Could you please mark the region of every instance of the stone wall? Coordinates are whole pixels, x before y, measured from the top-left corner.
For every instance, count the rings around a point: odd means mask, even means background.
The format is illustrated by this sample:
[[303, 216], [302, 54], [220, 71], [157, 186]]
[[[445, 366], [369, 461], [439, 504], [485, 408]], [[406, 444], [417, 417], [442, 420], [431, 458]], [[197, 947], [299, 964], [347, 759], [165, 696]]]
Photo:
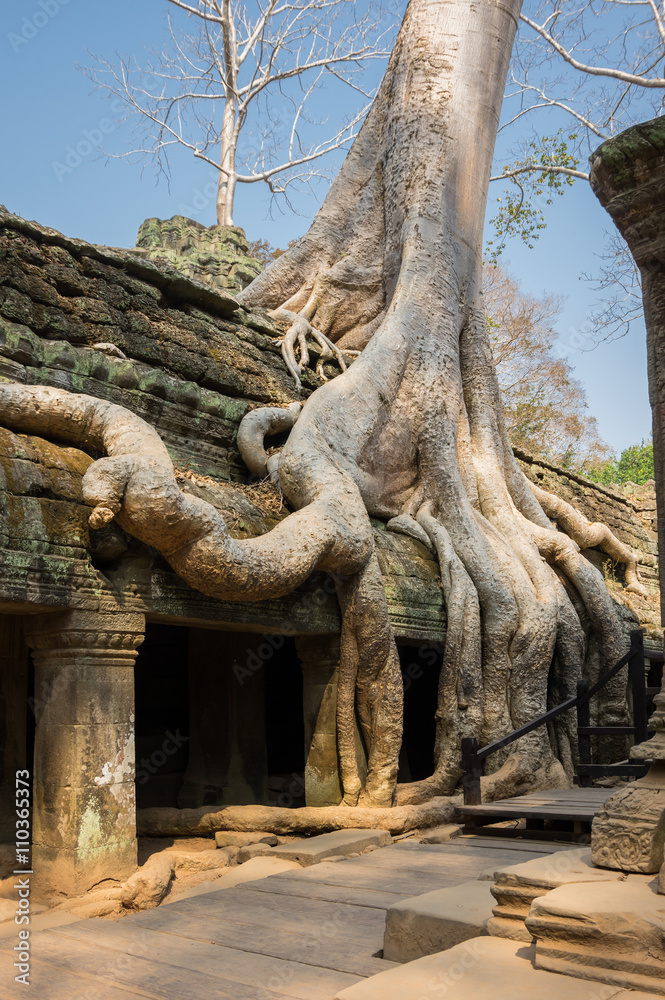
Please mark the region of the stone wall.
[[623, 565], [615, 563], [602, 553], [595, 550], [588, 550], [584, 553], [604, 574], [608, 588], [619, 605], [627, 628], [632, 627], [636, 617], [646, 629], [645, 642], [649, 648], [662, 649], [657, 528], [655, 487], [653, 480], [641, 487], [631, 482], [622, 487], [606, 487], [592, 482], [581, 476], [516, 450], [518, 461], [528, 478], [543, 489], [555, 494], [568, 502], [591, 521], [599, 521], [607, 525], [619, 539], [641, 555], [639, 573], [648, 593], [647, 598], [625, 592], [624, 585]]

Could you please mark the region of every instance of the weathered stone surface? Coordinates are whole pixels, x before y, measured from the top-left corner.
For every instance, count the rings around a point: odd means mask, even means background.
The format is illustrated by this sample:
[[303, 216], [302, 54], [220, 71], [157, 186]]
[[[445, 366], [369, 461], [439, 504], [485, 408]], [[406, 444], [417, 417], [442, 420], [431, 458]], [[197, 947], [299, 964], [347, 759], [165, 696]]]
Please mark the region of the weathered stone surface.
[[660, 599], [655, 487], [652, 481], [642, 486], [630, 483], [621, 486], [608, 487], [594, 483], [582, 476], [516, 450], [518, 461], [526, 476], [536, 485], [564, 499], [591, 521], [606, 524], [619, 539], [640, 555], [639, 574], [648, 593], [646, 597], [626, 592], [624, 588], [623, 567], [613, 563], [604, 553], [586, 549], [585, 554], [603, 573], [608, 588], [620, 607], [626, 629], [631, 629], [630, 621], [636, 618], [645, 629], [645, 646], [659, 650], [662, 646], [662, 630], [660, 612]]
[[274, 848], [265, 843], [259, 842], [240, 847], [236, 858], [237, 864], [241, 865], [255, 858], [266, 856], [274, 856]]
[[389, 832], [383, 829], [344, 829], [273, 847], [267, 845], [264, 853], [296, 861], [303, 866], [309, 866], [326, 860], [329, 856], [358, 854], [371, 847], [387, 846], [392, 841]]
[[404, 963], [451, 948], [467, 940], [487, 933], [486, 924], [491, 917], [494, 902], [489, 883], [476, 880], [405, 899], [389, 907], [386, 916], [383, 956], [386, 960]]
[[623, 871], [651, 873], [658, 872], [663, 863], [665, 847], [665, 766], [662, 762], [657, 771], [655, 765], [646, 776], [615, 793], [595, 816], [592, 827], [593, 864]]
[[455, 824], [448, 824], [428, 830], [426, 834], [419, 838], [421, 843], [430, 844], [434, 844], [445, 843], [459, 836], [462, 832], [462, 827]]
[[238, 292], [248, 285], [263, 269], [261, 262], [250, 255], [244, 231], [236, 227], [213, 226], [208, 228], [188, 218], [177, 215], [168, 220], [153, 218], [145, 220], [139, 228], [136, 243], [137, 248], [143, 250], [148, 258], [160, 264], [165, 263], [188, 277], [217, 288]]
[[659, 871], [664, 861], [665, 847], [665, 677], [663, 688], [654, 700], [655, 711], [648, 722], [655, 733], [652, 738], [631, 748], [630, 754], [633, 759], [653, 762], [647, 775], [611, 796], [593, 820], [592, 841], [593, 860], [595, 864], [626, 871], [652, 873]]
[[[36, 733], [34, 754], [33, 877], [36, 890], [45, 895], [64, 893], [77, 895], [106, 878], [120, 878], [136, 868], [133, 667], [137, 649], [143, 639], [144, 619], [139, 615], [68, 611], [49, 615], [35, 615], [30, 619], [25, 634], [35, 662]], [[107, 697], [109, 714], [102, 720], [98, 714], [100, 702]], [[97, 690], [90, 680], [91, 671], [97, 675]]]
[[526, 925], [536, 940], [536, 968], [665, 995], [665, 906], [648, 877], [632, 875], [620, 882], [563, 886], [534, 901]]
[[534, 969], [532, 962], [532, 950], [516, 943], [488, 937], [478, 937], [462, 943], [451, 949], [372, 976], [336, 994], [336, 1000], [440, 1000], [515, 1000], [560, 1000], [565, 996], [567, 1000], [619, 1000], [621, 994], [616, 988], [600, 986], [590, 994], [589, 984], [578, 980], [562, 981], [560, 976]]
[[[665, 229], [665, 118], [661, 116], [634, 126], [605, 142], [591, 156], [590, 182], [594, 192], [613, 220], [628, 246], [640, 271], [647, 335], [647, 352], [649, 383], [649, 397], [653, 414], [654, 467], [657, 486], [658, 533], [661, 552], [665, 544]], [[661, 591], [662, 615], [665, 620], [665, 596]]]
[[215, 834], [215, 841], [217, 848], [221, 848], [229, 846], [234, 846], [243, 847], [252, 844], [262, 843], [271, 846], [277, 846], [279, 840], [274, 835], [264, 831], [245, 832], [235, 831], [217, 831]]
[[591, 858], [591, 849], [585, 848], [558, 852], [548, 856], [498, 870], [494, 873], [495, 883], [490, 890], [496, 902], [487, 930], [490, 935], [521, 941], [530, 942], [532, 937], [524, 924], [533, 900], [558, 887], [573, 883], [617, 882], [622, 879], [621, 873], [594, 867]]
[[[222, 512], [236, 538], [267, 532], [288, 511], [271, 512], [246, 484], [247, 472], [234, 445], [238, 424], [249, 408], [261, 403], [282, 404], [304, 398], [322, 383], [313, 371], [305, 370], [303, 392], [296, 392], [274, 340], [275, 330], [263, 314], [240, 311], [232, 297], [145, 259], [146, 254], [95, 247], [3, 212], [0, 216], [0, 376], [19, 382], [57, 386], [117, 402], [150, 421], [158, 430], [180, 472], [182, 489], [207, 499]], [[133, 549], [130, 541], [112, 526], [102, 533], [88, 532], [86, 509], [81, 505], [79, 479], [90, 459], [81, 453], [2, 432], [0, 439], [0, 595], [6, 602], [99, 608], [101, 600], [114, 607], [119, 596], [125, 606], [183, 622], [222, 623], [303, 634], [335, 634], [340, 628], [335, 594], [321, 573], [289, 597], [254, 604], [214, 601], [190, 590], [153, 552]], [[413, 539], [386, 531], [384, 523], [372, 522], [395, 635], [441, 642], [445, 634], [445, 614], [436, 561], [426, 547]], [[115, 345], [125, 359], [91, 347], [99, 343]], [[623, 512], [632, 509], [624, 497]]]

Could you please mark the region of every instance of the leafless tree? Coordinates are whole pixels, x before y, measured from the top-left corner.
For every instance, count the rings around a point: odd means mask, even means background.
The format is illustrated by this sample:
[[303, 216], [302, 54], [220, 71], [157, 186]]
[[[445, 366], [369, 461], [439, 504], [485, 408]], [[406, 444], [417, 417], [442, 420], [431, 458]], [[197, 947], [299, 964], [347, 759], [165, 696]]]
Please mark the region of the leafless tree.
[[[291, 184], [308, 182], [322, 173], [312, 165], [327, 153], [348, 146], [354, 139], [373, 98], [364, 81], [368, 65], [389, 56], [391, 27], [384, 13], [370, 3], [359, 7], [354, 0], [250, 0], [249, 4], [227, 0], [165, 0], [178, 11], [168, 18], [169, 39], [164, 50], [149, 53], [147, 65], [140, 67], [134, 58], [96, 59], [96, 66], [86, 71], [92, 80], [116, 99], [120, 98], [138, 131], [131, 149], [120, 156], [153, 158], [159, 170], [169, 176], [169, 155], [175, 147], [185, 147], [199, 160], [218, 170], [217, 224], [232, 226], [236, 184], [265, 182], [273, 194], [284, 194]], [[310, 114], [311, 98], [325, 80], [339, 81], [361, 99], [360, 105], [323, 138], [318, 126], [314, 143], [309, 140], [310, 127], [324, 125]], [[180, 12], [186, 12], [192, 28], [186, 31]]]

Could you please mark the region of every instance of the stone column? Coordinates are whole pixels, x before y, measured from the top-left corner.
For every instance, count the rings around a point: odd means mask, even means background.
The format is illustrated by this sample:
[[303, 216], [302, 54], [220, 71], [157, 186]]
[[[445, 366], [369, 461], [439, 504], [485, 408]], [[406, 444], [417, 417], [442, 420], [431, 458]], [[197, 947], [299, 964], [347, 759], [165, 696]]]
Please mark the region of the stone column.
[[189, 703], [190, 729], [188, 767], [178, 799], [180, 808], [194, 808], [207, 805], [265, 804], [268, 799], [268, 786], [263, 665], [266, 659], [265, 650], [273, 650], [260, 635], [190, 628], [189, 657]]
[[23, 637], [22, 616], [12, 615], [0, 615], [0, 842], [15, 842], [15, 779], [17, 770], [26, 768], [26, 722], [28, 687], [28, 650]]
[[[305, 793], [307, 806], [338, 805], [342, 800], [337, 752], [336, 717], [337, 691], [339, 660], [339, 636], [303, 636], [296, 639], [296, 648], [302, 665], [303, 677], [303, 703], [305, 738]], [[359, 732], [356, 729], [356, 750], [362, 780], [366, 773], [365, 757]]]
[[73, 610], [34, 616], [26, 624], [26, 639], [32, 649], [35, 668], [35, 702], [36, 724], [33, 784], [33, 884], [42, 895], [64, 893], [70, 896], [81, 894], [104, 879], [123, 880], [137, 867], [135, 799], [134, 704], [134, 661], [144, 635], [144, 616], [130, 613], [102, 613]]

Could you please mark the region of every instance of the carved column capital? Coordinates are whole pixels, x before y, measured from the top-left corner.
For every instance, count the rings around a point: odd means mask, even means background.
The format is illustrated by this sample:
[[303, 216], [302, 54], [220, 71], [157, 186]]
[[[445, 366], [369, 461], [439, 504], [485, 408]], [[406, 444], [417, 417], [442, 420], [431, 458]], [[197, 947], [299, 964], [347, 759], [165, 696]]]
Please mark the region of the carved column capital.
[[37, 657], [43, 659], [58, 658], [76, 653], [94, 659], [113, 660], [119, 662], [133, 662], [136, 652], [144, 639], [145, 620], [143, 615], [134, 613], [104, 613], [74, 610], [36, 615], [26, 619], [25, 633], [26, 641]]

